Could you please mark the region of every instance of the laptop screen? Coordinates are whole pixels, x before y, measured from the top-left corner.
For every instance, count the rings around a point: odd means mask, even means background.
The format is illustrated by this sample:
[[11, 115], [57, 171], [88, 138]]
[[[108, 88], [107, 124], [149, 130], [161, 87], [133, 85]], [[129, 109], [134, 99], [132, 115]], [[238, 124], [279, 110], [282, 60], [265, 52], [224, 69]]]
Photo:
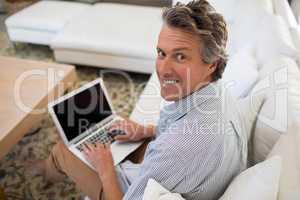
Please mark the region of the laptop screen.
[[112, 111], [99, 82], [97, 84], [92, 86], [61, 102], [55, 105], [53, 109], [62, 128], [69, 142], [78, 136], [83, 133], [92, 126], [101, 121], [112, 114]]

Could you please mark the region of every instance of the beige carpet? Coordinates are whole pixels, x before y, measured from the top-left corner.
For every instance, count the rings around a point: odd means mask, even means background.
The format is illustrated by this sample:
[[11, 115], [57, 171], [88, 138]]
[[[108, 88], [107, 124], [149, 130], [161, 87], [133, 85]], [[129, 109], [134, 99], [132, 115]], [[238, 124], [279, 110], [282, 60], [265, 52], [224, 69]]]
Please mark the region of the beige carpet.
[[[30, 159], [37, 159], [46, 158], [58, 138], [57, 132], [49, 116], [46, 116], [41, 123], [36, 125], [10, 152], [4, 159], [0, 160], [0, 186], [4, 188], [8, 200], [48, 200], [81, 199], [83, 195], [67, 177], [64, 182], [52, 184], [45, 182], [41, 176], [32, 177], [25, 172], [23, 165], [24, 161]], [[120, 75], [113, 73], [106, 73], [104, 76], [104, 81], [113, 101], [113, 105], [116, 111], [128, 115], [132, 110], [149, 76], [140, 74], [127, 73], [132, 81], [132, 82]], [[0, 55], [10, 56], [27, 59], [40, 60], [49, 62], [53, 62], [53, 56], [52, 52], [48, 47], [24, 44], [16, 44], [14, 48], [9, 41], [6, 32], [0, 32]], [[98, 77], [101, 69], [89, 67], [76, 66], [76, 70], [78, 75], [78, 81], [74, 88], [81, 86], [82, 81], [91, 81]], [[14, 6], [10, 5], [11, 9], [15, 12], [17, 10]], [[20, 6], [14, 5], [19, 8], [25, 5]], [[0, 26], [5, 26], [2, 23]]]

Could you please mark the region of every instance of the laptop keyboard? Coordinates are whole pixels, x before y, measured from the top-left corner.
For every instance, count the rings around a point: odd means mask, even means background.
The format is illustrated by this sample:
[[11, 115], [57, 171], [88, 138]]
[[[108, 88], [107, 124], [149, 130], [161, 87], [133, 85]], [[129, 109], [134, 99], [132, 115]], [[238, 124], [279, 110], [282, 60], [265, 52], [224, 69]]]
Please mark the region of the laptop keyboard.
[[82, 151], [83, 145], [84, 143], [88, 143], [93, 144], [100, 143], [104, 144], [111, 143], [115, 140], [108, 134], [108, 130], [106, 129], [100, 129], [98, 132], [88, 139], [83, 143], [82, 143], [76, 147], [79, 151]]
[[100, 143], [104, 144], [111, 143], [115, 141], [113, 137], [107, 133], [109, 133], [109, 126], [107, 126], [107, 127], [99, 129], [95, 134], [86, 140], [82, 143], [75, 147], [80, 151], [83, 151], [83, 147], [84, 143], [88, 143], [93, 144]]

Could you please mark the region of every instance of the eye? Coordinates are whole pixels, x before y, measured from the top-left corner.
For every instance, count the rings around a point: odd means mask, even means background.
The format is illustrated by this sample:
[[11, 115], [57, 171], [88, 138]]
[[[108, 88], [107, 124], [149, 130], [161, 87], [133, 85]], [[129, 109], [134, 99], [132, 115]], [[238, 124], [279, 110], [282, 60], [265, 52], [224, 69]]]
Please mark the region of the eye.
[[181, 53], [177, 53], [176, 56], [176, 60], [180, 62], [184, 61], [186, 58], [186, 56], [185, 55]]
[[161, 50], [157, 50], [158, 57], [161, 59], [165, 57], [165, 53]]

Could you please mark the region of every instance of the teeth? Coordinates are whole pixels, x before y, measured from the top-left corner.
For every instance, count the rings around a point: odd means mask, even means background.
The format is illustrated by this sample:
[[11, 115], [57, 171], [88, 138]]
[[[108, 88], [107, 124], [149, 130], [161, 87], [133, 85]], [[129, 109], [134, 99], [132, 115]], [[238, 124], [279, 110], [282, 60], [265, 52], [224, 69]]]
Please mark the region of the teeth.
[[177, 82], [176, 80], [164, 80], [164, 83], [167, 84], [173, 84]]
[[177, 80], [164, 80], [163, 82], [163, 86], [165, 86], [169, 84], [174, 84], [178, 82]]

